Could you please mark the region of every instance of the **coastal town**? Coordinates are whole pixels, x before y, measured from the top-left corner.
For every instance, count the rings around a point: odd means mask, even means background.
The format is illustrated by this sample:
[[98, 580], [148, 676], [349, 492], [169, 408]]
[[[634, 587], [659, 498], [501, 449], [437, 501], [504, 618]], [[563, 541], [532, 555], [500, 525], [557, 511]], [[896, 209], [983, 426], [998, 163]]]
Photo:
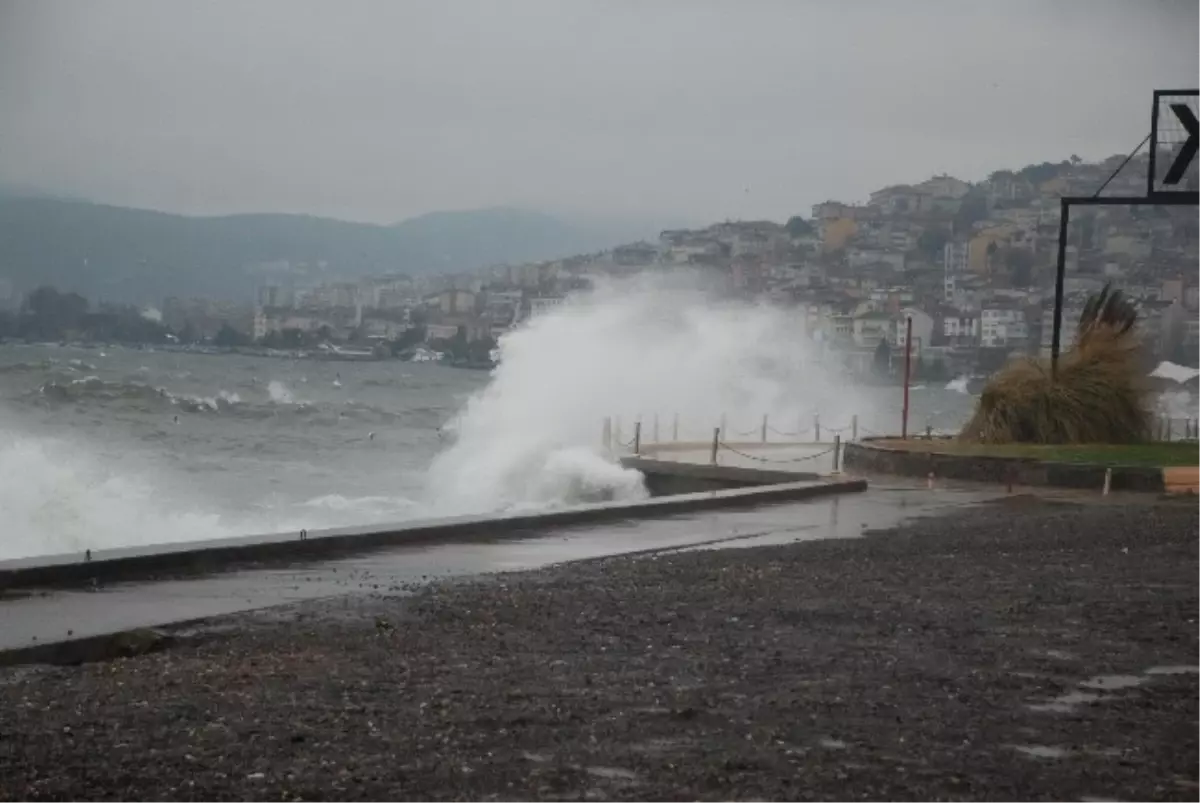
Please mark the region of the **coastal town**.
[[[523, 265], [502, 265], [468, 275], [389, 276], [297, 290], [280, 284], [261, 287], [252, 315], [243, 309], [239, 325], [258, 342], [269, 342], [287, 331], [329, 334], [334, 341], [397, 341], [416, 331], [404, 342], [442, 352], [453, 340], [491, 344], [511, 328], [560, 304], [571, 292], [590, 287], [597, 277], [691, 268], [718, 279], [730, 297], [763, 301], [793, 309], [813, 342], [855, 375], [872, 371], [881, 341], [904, 350], [907, 319], [912, 318], [912, 354], [924, 371], [952, 376], [993, 370], [1014, 353], [1047, 354], [1050, 348], [1060, 196], [1095, 192], [1115, 172], [1105, 192], [1137, 194], [1144, 180], [1145, 162], [1117, 156], [1095, 164], [1077, 159], [998, 171], [976, 185], [944, 174], [914, 184], [882, 187], [861, 204], [829, 200], [785, 222], [725, 221], [700, 229], [663, 230], [657, 242], [636, 242], [602, 253]], [[1076, 320], [1086, 297], [1111, 281], [1139, 303], [1145, 344], [1155, 356], [1194, 366], [1200, 337], [1197, 312], [1197, 221], [1190, 209], [1107, 207], [1079, 216], [1068, 230], [1065, 321]], [[188, 303], [171, 298], [163, 306], [164, 322], [187, 325]], [[1065, 345], [1069, 345], [1072, 327], [1065, 327]]]
[[[1117, 155], [1098, 163], [1071, 159], [995, 172], [976, 184], [943, 174], [912, 184], [881, 187], [861, 203], [827, 200], [786, 221], [725, 221], [702, 228], [664, 230], [655, 241], [634, 242], [602, 252], [528, 264], [498, 265], [463, 275], [398, 271], [371, 277], [300, 285], [291, 277], [308, 274], [313, 266], [287, 263], [267, 266], [278, 279], [259, 285], [254, 298], [240, 302], [172, 297], [148, 312], [170, 343], [355, 359], [396, 357], [488, 368], [503, 334], [605, 278], [674, 271], [695, 272], [728, 297], [788, 308], [799, 318], [815, 352], [852, 376], [896, 372], [899, 360], [879, 358], [905, 350], [909, 319], [916, 370], [929, 379], [991, 373], [1013, 355], [1050, 353], [1060, 197], [1073, 194], [1137, 194], [1144, 180], [1146, 160]], [[1197, 305], [1197, 220], [1189, 208], [1103, 206], [1076, 216], [1067, 232], [1064, 321], [1076, 321], [1086, 297], [1111, 281], [1138, 304], [1144, 343], [1153, 357], [1195, 367], [1200, 333]], [[338, 266], [321, 264], [320, 274], [338, 276]], [[1073, 326], [1064, 327], [1064, 346], [1069, 346]]]

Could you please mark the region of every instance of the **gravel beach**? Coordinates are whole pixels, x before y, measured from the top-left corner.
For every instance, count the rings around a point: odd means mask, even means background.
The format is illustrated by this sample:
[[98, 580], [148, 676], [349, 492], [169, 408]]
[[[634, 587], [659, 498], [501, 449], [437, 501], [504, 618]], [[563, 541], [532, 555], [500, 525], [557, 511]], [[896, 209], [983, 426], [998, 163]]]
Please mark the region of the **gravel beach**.
[[1195, 502], [1070, 503], [1014, 498], [855, 539], [595, 560], [426, 588], [411, 596], [336, 599], [226, 620], [226, 628], [155, 654], [73, 667], [21, 667], [0, 671], [0, 799], [1026, 799], [1198, 799], [1197, 520]]

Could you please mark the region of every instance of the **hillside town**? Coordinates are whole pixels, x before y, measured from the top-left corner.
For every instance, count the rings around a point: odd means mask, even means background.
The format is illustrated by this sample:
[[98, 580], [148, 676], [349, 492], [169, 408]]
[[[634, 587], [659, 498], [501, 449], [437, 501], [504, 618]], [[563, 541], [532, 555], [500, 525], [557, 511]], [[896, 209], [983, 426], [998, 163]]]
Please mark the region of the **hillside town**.
[[[487, 365], [502, 334], [604, 278], [659, 271], [696, 271], [712, 281], [729, 297], [768, 302], [795, 311], [816, 350], [851, 375], [881, 373], [880, 352], [897, 353], [906, 347], [906, 322], [912, 319], [912, 352], [919, 370], [930, 376], [990, 373], [1013, 354], [1050, 352], [1060, 197], [1096, 193], [1135, 195], [1144, 190], [1145, 160], [1116, 156], [1097, 164], [1072, 159], [995, 172], [977, 184], [946, 175], [878, 189], [860, 204], [829, 199], [786, 221], [725, 221], [700, 229], [663, 230], [657, 241], [626, 244], [605, 252], [531, 264], [495, 266], [469, 274], [389, 275], [300, 287], [286, 280], [260, 285], [251, 304], [168, 297], [154, 314], [181, 342], [275, 349], [320, 349], [331, 356], [371, 358], [387, 355]], [[1191, 208], [1102, 206], [1074, 215], [1068, 230], [1064, 347], [1068, 346], [1085, 298], [1111, 281], [1139, 304], [1144, 342], [1154, 357], [1195, 366], [1200, 338], [1197, 307], [1198, 222]], [[275, 275], [295, 275], [307, 266], [280, 264]], [[897, 360], [887, 359], [881, 372], [895, 371]], [[337, 274], [337, 266], [320, 265], [322, 272]]]

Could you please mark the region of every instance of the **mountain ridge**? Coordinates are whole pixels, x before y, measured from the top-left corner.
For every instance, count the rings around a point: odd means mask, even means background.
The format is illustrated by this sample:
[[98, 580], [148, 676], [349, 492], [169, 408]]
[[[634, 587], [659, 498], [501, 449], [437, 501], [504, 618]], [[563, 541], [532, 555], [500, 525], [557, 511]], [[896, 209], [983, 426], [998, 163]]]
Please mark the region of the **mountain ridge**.
[[542, 212], [503, 206], [469, 210], [435, 211], [387, 225], [347, 221], [313, 215], [263, 212], [215, 216], [193, 216], [67, 198], [0, 193], [0, 278], [9, 279], [19, 293], [45, 283], [103, 300], [150, 303], [171, 295], [198, 295], [245, 301], [270, 272], [272, 263], [308, 266], [288, 271], [297, 282], [402, 272], [417, 275], [473, 270], [494, 264], [527, 262], [601, 250], [658, 230], [650, 225], [625, 231], [567, 221]]

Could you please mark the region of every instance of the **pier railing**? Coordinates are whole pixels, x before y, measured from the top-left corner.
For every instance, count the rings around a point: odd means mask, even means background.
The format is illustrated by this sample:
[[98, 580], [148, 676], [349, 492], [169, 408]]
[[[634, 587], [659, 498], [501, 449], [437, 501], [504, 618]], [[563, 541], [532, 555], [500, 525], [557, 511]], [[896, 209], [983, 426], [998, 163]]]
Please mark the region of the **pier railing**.
[[[836, 471], [840, 462], [841, 444], [866, 436], [883, 435], [860, 423], [859, 415], [851, 415], [834, 425], [822, 420], [819, 414], [794, 420], [790, 426], [778, 426], [766, 413], [751, 427], [739, 427], [726, 415], [720, 416], [715, 425], [703, 437], [693, 429], [682, 433], [680, 416], [674, 413], [669, 419], [656, 415], [647, 420], [635, 419], [630, 427], [624, 426], [620, 417], [605, 417], [602, 427], [602, 446], [612, 454], [649, 455], [667, 452], [708, 450], [710, 463], [717, 464], [721, 454], [725, 453], [741, 460], [778, 466], [782, 470], [793, 465], [797, 470], [824, 458]], [[802, 455], [780, 454], [783, 449], [803, 449]]]
[[[693, 429], [681, 434], [681, 420], [679, 414], [672, 414], [669, 419], [654, 414], [647, 421], [637, 417], [626, 430], [620, 417], [605, 417], [602, 425], [601, 444], [611, 454], [645, 455], [673, 451], [709, 450], [710, 463], [716, 464], [721, 453], [729, 453], [743, 460], [781, 465], [805, 463], [829, 456], [834, 471], [838, 470], [842, 444], [859, 440], [864, 437], [900, 436], [894, 433], [878, 432], [863, 424], [856, 413], [842, 418], [836, 426], [822, 421], [819, 414], [794, 420], [789, 428], [778, 427], [768, 414], [763, 414], [754, 426], [741, 427], [727, 415], [721, 415], [710, 430], [702, 435]], [[1185, 441], [1197, 439], [1200, 423], [1197, 419], [1160, 416], [1155, 419], [1152, 437], [1153, 441]], [[909, 439], [931, 438], [951, 434], [945, 430], [935, 430], [930, 417], [922, 431], [912, 432]], [[772, 450], [785, 449], [804, 449], [804, 454], [797, 456], [768, 455]]]

